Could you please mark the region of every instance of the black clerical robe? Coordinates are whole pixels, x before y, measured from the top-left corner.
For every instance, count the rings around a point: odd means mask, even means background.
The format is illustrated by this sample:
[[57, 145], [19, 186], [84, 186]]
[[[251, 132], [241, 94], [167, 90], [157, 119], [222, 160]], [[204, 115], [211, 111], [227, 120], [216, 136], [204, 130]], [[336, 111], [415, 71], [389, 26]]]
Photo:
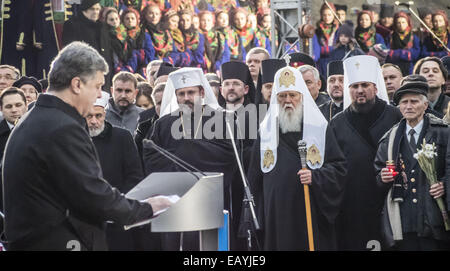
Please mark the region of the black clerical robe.
[[380, 244], [380, 219], [382, 203], [382, 196], [376, 193], [376, 173], [373, 165], [377, 149], [379, 139], [395, 124], [401, 120], [401, 114], [398, 109], [385, 103], [384, 101], [377, 99], [374, 108], [366, 114], [359, 114], [353, 111], [350, 107], [334, 117], [329, 124], [336, 135], [337, 143], [341, 148], [347, 160], [347, 169], [346, 184], [343, 203], [337, 221], [337, 228], [338, 250], [366, 250], [372, 243]]
[[321, 111], [325, 118], [328, 122], [336, 115], [341, 112], [342, 112], [343, 108], [343, 102], [338, 106], [331, 100], [328, 101], [320, 106], [319, 107], [320, 111]]
[[[256, 203], [257, 215], [262, 228], [263, 244], [264, 250], [308, 250], [308, 241], [304, 193], [304, 188], [297, 173], [301, 168], [301, 163], [297, 148], [297, 141], [301, 139], [301, 133], [290, 133], [284, 134], [280, 133], [280, 143], [277, 150], [278, 159], [274, 168], [269, 173], [263, 173], [260, 166], [260, 140], [258, 139], [254, 145], [252, 158], [248, 174], [249, 183]], [[315, 250], [332, 250], [336, 249], [334, 224], [342, 197], [346, 164], [345, 159], [337, 143], [333, 132], [328, 129], [326, 135], [325, 161], [321, 168], [312, 170], [312, 183], [309, 188], [311, 204]]]
[[[242, 183], [232, 145], [230, 140], [226, 139], [225, 120], [225, 113], [222, 111], [217, 111], [205, 105], [201, 122], [199, 115], [190, 118], [185, 114], [180, 114], [180, 111], [162, 117], [155, 122], [153, 131], [150, 137], [156, 144], [187, 162], [198, 169], [205, 172], [220, 172], [224, 173], [224, 208], [231, 212], [231, 226], [232, 236], [237, 228], [239, 220], [242, 201]], [[175, 172], [184, 170], [160, 154], [150, 146], [144, 145], [143, 150], [143, 155], [146, 173], [161, 172]], [[215, 131], [215, 138], [207, 139], [208, 136], [204, 131], [210, 130], [209, 127], [213, 127], [212, 131]], [[217, 121], [217, 125], [212, 125], [214, 121]], [[236, 141], [239, 150], [239, 141]], [[232, 241], [231, 245], [233, 249], [234, 242]], [[178, 135], [182, 137], [177, 139]]]

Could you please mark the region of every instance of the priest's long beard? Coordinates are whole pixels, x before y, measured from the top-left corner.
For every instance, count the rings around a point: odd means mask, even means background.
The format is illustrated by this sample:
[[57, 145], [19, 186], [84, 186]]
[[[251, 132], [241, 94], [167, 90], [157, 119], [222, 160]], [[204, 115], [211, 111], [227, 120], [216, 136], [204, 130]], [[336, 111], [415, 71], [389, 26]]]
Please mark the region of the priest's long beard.
[[300, 105], [296, 107], [293, 111], [286, 111], [286, 108], [290, 107], [293, 108], [292, 105], [286, 105], [282, 108], [280, 104], [279, 113], [279, 125], [282, 133], [284, 134], [290, 132], [299, 132], [301, 131], [301, 127], [303, 115], [303, 106]]
[[103, 132], [105, 127], [105, 123], [103, 121], [103, 124], [98, 128], [89, 128], [89, 133], [90, 137], [95, 137], [99, 135]]
[[351, 108], [356, 112], [360, 113], [365, 114], [371, 111], [375, 104], [376, 100], [375, 98], [371, 100], [367, 100], [367, 102], [362, 104], [360, 103], [353, 102], [351, 105]]

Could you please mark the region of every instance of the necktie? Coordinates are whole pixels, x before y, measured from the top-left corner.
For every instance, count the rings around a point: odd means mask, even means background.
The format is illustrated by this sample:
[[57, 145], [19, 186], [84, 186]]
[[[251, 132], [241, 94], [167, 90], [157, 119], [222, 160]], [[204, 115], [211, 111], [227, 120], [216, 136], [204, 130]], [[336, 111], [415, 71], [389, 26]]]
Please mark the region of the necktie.
[[413, 129], [412, 128], [409, 132], [410, 138], [409, 143], [411, 148], [414, 154], [417, 150], [417, 148], [415, 139], [414, 134], [415, 134], [415, 130]]

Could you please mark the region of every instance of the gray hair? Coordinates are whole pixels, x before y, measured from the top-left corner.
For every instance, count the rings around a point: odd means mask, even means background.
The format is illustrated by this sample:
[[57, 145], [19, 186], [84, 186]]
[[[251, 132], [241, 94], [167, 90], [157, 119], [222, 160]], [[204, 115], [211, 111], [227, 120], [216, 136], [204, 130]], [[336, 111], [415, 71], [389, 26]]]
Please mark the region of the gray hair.
[[311, 71], [313, 73], [314, 77], [315, 80], [318, 81], [320, 80], [320, 76], [319, 72], [315, 67], [308, 65], [303, 65], [298, 68], [298, 69], [302, 74], [306, 72]]
[[60, 91], [70, 87], [71, 81], [74, 77], [80, 77], [81, 81], [84, 83], [95, 76], [96, 72], [100, 71], [107, 75], [109, 69], [108, 65], [102, 56], [94, 48], [83, 42], [77, 42], [73, 42], [66, 46], [56, 57], [51, 64], [49, 74], [49, 90]]
[[15, 74], [16, 76], [15, 80], [18, 80], [19, 79], [21, 75], [19, 70], [15, 67], [10, 65], [4, 64], [2, 65], [0, 65], [0, 69], [8, 69], [12, 70]]
[[421, 97], [421, 101], [425, 103], [425, 102], [429, 102], [428, 97], [424, 95], [420, 95]]
[[158, 83], [154, 88], [151, 94], [151, 96], [154, 102], [155, 98], [154, 97], [156, 93], [161, 92], [163, 92], [165, 88], [166, 84], [167, 83]]
[[162, 60], [156, 59], [158, 60], [154, 60], [150, 62], [149, 63], [146, 68], [146, 74], [148, 80], [150, 75], [149, 76], [150, 71], [153, 66], [161, 65], [163, 62]]
[[[424, 95], [420, 94], [417, 93], [418, 96], [421, 102], [424, 103], [429, 102], [428, 97]], [[400, 97], [399, 104], [400, 102], [401, 101], [403, 97], [401, 99]]]

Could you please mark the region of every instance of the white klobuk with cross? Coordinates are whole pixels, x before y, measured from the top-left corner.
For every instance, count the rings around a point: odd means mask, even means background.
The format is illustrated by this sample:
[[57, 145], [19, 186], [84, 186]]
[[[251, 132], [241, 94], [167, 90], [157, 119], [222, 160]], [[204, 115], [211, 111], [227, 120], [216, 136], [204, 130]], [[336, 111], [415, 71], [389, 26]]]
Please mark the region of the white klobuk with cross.
[[385, 101], [389, 104], [389, 100], [381, 68], [378, 59], [372, 56], [364, 55], [347, 58], [343, 63], [344, 69], [344, 110], [351, 104], [351, 100], [349, 86], [355, 83], [366, 82], [374, 83], [378, 89], [377, 96], [381, 99]]

